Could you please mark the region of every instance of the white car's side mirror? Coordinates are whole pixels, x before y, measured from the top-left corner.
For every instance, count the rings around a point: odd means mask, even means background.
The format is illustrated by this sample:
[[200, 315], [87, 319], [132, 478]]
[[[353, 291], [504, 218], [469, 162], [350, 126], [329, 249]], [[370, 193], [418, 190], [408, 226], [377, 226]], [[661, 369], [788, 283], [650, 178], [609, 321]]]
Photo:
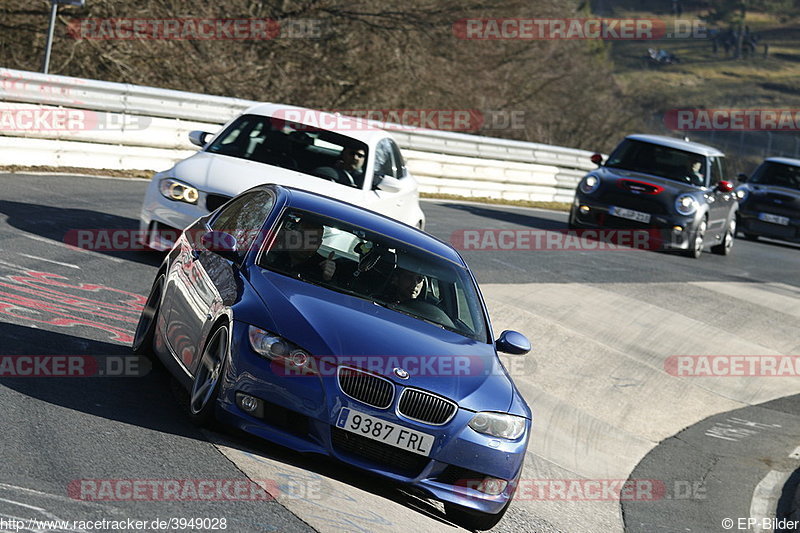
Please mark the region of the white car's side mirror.
[[204, 147], [208, 138], [212, 135], [208, 132], [196, 130], [192, 130], [188, 135], [190, 142], [195, 145], [200, 147]]
[[403, 188], [402, 182], [398, 179], [392, 176], [382, 176], [376, 188], [386, 192], [393, 193], [400, 192]]

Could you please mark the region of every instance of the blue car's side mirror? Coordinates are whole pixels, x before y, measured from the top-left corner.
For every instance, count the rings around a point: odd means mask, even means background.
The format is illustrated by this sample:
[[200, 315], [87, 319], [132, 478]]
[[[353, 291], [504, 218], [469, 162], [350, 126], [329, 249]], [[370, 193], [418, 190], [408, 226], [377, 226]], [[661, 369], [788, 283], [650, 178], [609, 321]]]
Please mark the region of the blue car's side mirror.
[[528, 339], [521, 333], [511, 330], [507, 330], [502, 332], [500, 336], [496, 341], [496, 349], [501, 352], [511, 354], [517, 354], [519, 355], [528, 353], [531, 349], [531, 345]]
[[237, 241], [235, 237], [228, 233], [220, 231], [210, 231], [202, 235], [201, 244], [204, 248], [225, 258], [234, 261], [237, 259]]

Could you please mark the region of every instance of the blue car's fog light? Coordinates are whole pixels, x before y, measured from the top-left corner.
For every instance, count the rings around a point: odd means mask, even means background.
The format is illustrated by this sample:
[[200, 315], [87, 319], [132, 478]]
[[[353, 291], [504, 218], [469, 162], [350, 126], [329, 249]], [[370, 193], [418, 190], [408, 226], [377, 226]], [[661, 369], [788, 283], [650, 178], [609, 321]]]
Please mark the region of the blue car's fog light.
[[254, 416], [259, 417], [263, 416], [263, 403], [258, 398], [242, 393], [236, 393], [237, 406], [244, 411]]
[[467, 489], [471, 489], [490, 496], [496, 496], [502, 494], [505, 490], [509, 481], [502, 479], [487, 476], [481, 479], [472, 479], [463, 481]]

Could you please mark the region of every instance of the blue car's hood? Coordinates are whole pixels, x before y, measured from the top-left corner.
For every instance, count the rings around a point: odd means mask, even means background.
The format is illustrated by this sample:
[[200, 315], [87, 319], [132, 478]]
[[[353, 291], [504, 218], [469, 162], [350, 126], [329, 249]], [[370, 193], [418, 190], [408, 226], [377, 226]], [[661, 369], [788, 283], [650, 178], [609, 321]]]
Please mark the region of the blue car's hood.
[[[368, 356], [367, 361], [379, 361], [382, 374], [399, 384], [428, 390], [452, 399], [465, 409], [507, 412], [513, 399], [513, 385], [500, 364], [493, 345], [476, 341], [398, 312], [379, 306], [374, 303], [264, 270], [254, 269], [250, 281], [264, 303], [265, 311], [262, 323], [255, 325], [279, 334], [313, 354], [334, 356], [344, 359]], [[405, 363], [411, 376], [404, 381], [391, 374], [395, 362]], [[437, 363], [424, 367], [426, 360], [438, 357]]]

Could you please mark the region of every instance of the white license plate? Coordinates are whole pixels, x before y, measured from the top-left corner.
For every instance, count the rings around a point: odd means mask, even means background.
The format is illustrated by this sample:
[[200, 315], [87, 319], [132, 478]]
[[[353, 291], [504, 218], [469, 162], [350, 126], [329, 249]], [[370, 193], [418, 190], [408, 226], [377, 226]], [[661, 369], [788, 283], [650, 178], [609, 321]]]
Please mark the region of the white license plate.
[[767, 222], [785, 226], [789, 225], [790, 219], [787, 217], [780, 216], [768, 213], [759, 213], [758, 218], [760, 220]]
[[612, 206], [609, 209], [609, 213], [614, 216], [644, 223], [649, 223], [651, 218], [650, 214], [637, 211], [629, 209]]
[[382, 420], [349, 408], [343, 408], [338, 418], [336, 426], [347, 431], [402, 449], [425, 456], [429, 455], [435, 440], [434, 436]]

